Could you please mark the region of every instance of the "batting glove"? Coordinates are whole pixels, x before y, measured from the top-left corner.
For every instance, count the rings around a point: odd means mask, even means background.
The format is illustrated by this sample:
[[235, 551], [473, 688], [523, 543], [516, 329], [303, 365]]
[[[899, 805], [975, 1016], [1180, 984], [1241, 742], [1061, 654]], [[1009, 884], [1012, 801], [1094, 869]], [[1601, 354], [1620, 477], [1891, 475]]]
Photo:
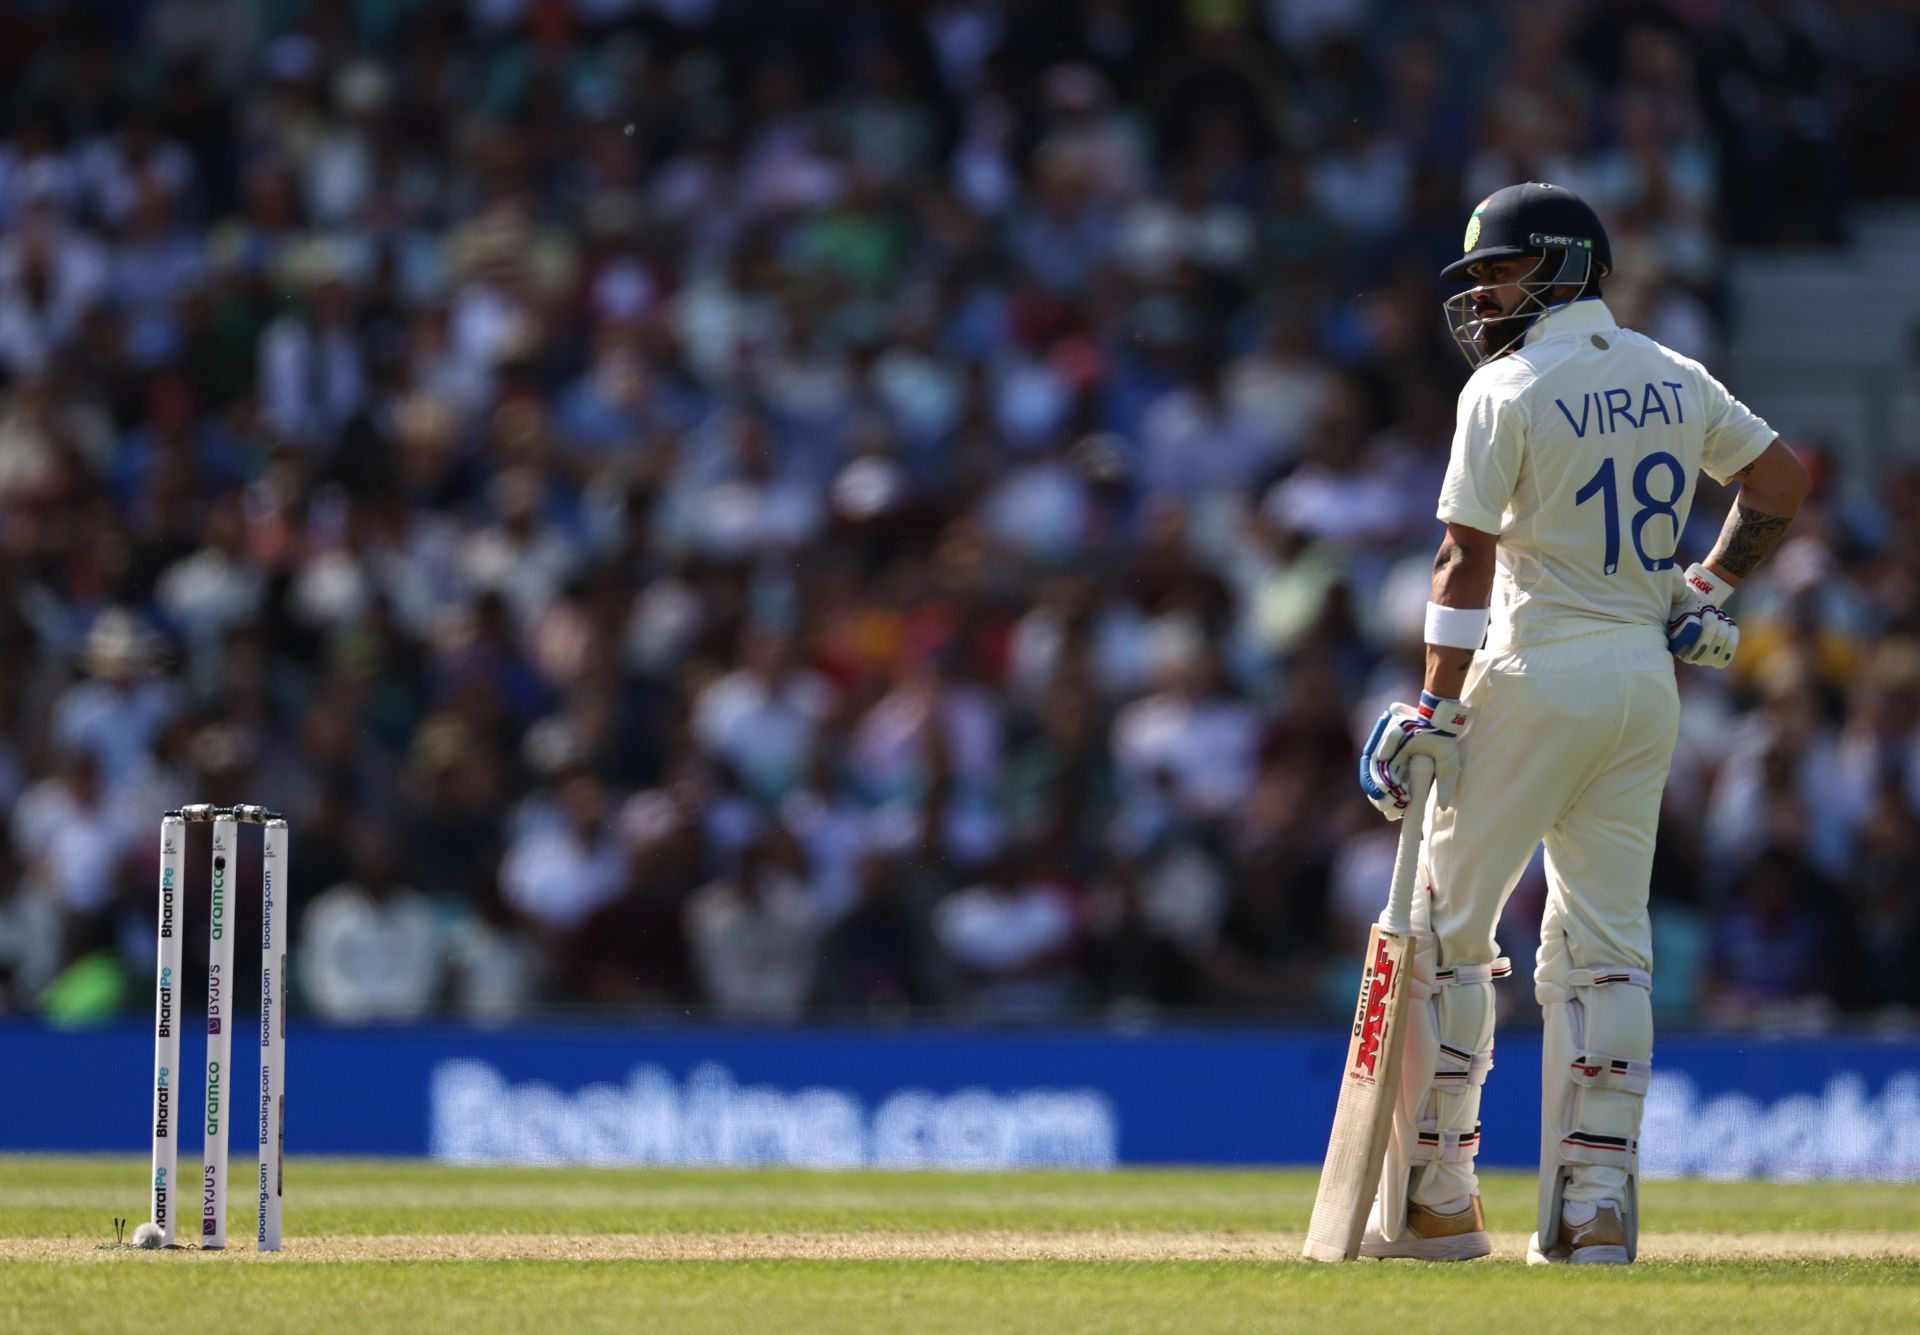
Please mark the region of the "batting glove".
[[1450, 807], [1459, 770], [1458, 739], [1469, 722], [1470, 710], [1459, 700], [1443, 698], [1423, 690], [1418, 707], [1396, 702], [1383, 712], [1363, 748], [1359, 765], [1360, 784], [1368, 800], [1390, 821], [1402, 819], [1409, 804], [1408, 765], [1415, 755], [1429, 756], [1435, 765], [1434, 787], [1440, 807]]
[[1723, 669], [1733, 662], [1739, 639], [1739, 626], [1722, 608], [1734, 588], [1698, 562], [1675, 579], [1667, 631], [1669, 651], [1682, 662]]

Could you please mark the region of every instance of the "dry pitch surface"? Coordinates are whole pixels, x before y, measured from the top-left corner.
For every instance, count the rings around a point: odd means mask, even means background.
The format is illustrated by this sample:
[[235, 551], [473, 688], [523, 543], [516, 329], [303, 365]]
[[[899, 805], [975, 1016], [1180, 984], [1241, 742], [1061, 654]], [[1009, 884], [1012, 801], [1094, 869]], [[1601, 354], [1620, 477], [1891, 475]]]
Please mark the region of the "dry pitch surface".
[[1306, 1172], [965, 1175], [681, 1171], [452, 1169], [412, 1162], [295, 1161], [288, 1172], [287, 1250], [265, 1258], [251, 1251], [251, 1211], [236, 1201], [230, 1254], [114, 1248], [110, 1218], [141, 1215], [144, 1163], [124, 1158], [0, 1158], [0, 1329], [64, 1331], [172, 1326], [217, 1303], [220, 1323], [258, 1331], [331, 1329], [584, 1330], [1327, 1330], [1402, 1327], [1417, 1313], [1474, 1313], [1472, 1320], [1538, 1323], [1547, 1311], [1610, 1312], [1609, 1325], [1634, 1330], [1920, 1330], [1920, 1190], [1909, 1186], [1665, 1183], [1650, 1186], [1642, 1264], [1628, 1271], [1529, 1270], [1520, 1261], [1533, 1200], [1531, 1178], [1489, 1175], [1486, 1186], [1497, 1256], [1468, 1266], [1369, 1263], [1324, 1268], [1296, 1260], [1313, 1181]]

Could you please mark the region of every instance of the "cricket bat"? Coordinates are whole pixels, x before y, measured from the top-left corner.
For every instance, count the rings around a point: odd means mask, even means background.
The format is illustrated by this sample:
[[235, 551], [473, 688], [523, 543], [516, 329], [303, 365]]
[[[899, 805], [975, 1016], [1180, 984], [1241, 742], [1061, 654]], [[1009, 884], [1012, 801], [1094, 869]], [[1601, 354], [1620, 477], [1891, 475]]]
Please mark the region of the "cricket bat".
[[1384, 925], [1377, 923], [1370, 930], [1354, 1020], [1329, 1141], [1303, 1251], [1305, 1258], [1320, 1261], [1350, 1260], [1357, 1257], [1370, 1208], [1378, 1189], [1397, 1094], [1403, 1038], [1401, 1008], [1406, 992], [1405, 975], [1413, 953], [1411, 907], [1433, 765], [1427, 757], [1415, 757], [1409, 767], [1410, 803], [1402, 821]]

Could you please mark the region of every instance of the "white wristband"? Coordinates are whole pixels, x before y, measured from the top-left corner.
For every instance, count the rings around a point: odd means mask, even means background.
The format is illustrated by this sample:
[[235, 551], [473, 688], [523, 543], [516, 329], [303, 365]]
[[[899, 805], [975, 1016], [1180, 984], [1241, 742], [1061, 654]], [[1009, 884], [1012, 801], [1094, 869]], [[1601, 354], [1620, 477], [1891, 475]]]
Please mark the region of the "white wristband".
[[1427, 605], [1424, 639], [1426, 644], [1478, 650], [1484, 642], [1489, 616], [1488, 608], [1468, 609], [1447, 607], [1430, 601]]
[[1695, 563], [1683, 573], [1685, 583], [1715, 606], [1723, 606], [1735, 587], [1721, 578], [1702, 563]]

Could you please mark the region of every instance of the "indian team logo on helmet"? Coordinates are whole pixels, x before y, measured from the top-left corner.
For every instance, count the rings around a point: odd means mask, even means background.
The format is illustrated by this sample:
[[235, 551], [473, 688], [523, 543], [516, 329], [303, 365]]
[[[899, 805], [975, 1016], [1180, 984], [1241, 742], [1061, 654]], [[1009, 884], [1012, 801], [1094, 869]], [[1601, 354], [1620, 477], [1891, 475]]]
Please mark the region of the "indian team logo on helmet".
[[1463, 253], [1473, 251], [1481, 234], [1481, 215], [1491, 201], [1491, 196], [1480, 202], [1473, 210], [1466, 228], [1463, 245]]

